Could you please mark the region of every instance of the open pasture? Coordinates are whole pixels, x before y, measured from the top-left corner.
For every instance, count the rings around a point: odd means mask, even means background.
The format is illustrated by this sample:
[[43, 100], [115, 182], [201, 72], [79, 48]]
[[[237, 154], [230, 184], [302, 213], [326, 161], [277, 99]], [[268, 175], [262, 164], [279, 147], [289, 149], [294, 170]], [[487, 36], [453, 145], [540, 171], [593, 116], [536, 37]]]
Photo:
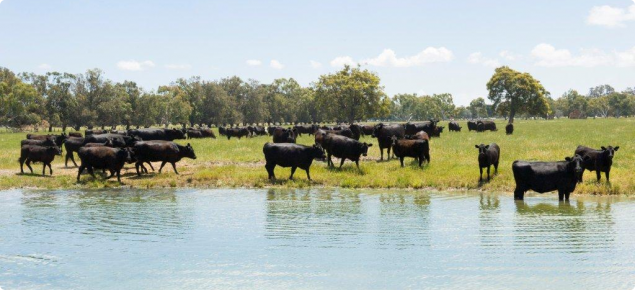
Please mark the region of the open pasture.
[[[572, 155], [579, 144], [596, 148], [609, 145], [620, 146], [620, 150], [616, 153], [611, 174], [611, 185], [607, 184], [603, 173], [601, 183], [596, 183], [595, 172], [585, 171], [584, 184], [578, 185], [574, 194], [629, 194], [635, 192], [635, 169], [633, 140], [635, 136], [635, 119], [611, 119], [568, 120], [516, 120], [514, 135], [505, 135], [504, 120], [497, 120], [498, 132], [468, 132], [466, 121], [459, 121], [463, 132], [448, 132], [446, 120], [439, 123], [446, 128], [440, 138], [433, 138], [430, 143], [431, 163], [420, 169], [412, 158], [406, 158], [406, 167], [401, 169], [398, 159], [379, 161], [380, 154], [376, 139], [366, 136], [359, 141], [373, 143], [368, 155], [360, 164], [360, 172], [351, 161], [346, 161], [342, 169], [326, 167], [326, 162], [314, 161], [311, 170], [312, 182], [307, 181], [304, 170], [297, 170], [293, 181], [287, 180], [291, 169], [276, 167], [277, 181], [272, 182], [267, 179], [262, 148], [266, 142], [271, 142], [271, 137], [265, 136], [228, 140], [214, 129], [218, 139], [176, 140], [181, 144], [192, 143], [198, 159], [184, 159], [177, 164], [180, 175], [174, 174], [170, 166], [166, 166], [161, 174], [154, 172], [137, 178], [133, 165], [126, 165], [122, 178], [125, 186], [141, 188], [166, 187], [291, 187], [396, 188], [408, 188], [463, 189], [512, 192], [514, 188], [514, 181], [510, 166], [514, 160], [558, 161]], [[53, 163], [53, 176], [41, 176], [41, 163], [33, 166], [35, 174], [19, 174], [19, 156], [20, 140], [25, 139], [26, 133], [0, 133], [0, 188], [12, 188], [21, 187], [36, 188], [119, 187], [115, 179], [106, 181], [102, 178], [94, 179], [87, 174], [83, 175], [79, 184], [75, 182], [77, 167], [64, 167], [63, 158], [58, 155]], [[501, 149], [500, 173], [489, 182], [479, 182], [479, 174], [476, 144], [488, 144], [496, 142]], [[309, 145], [314, 143], [314, 137], [303, 134], [296, 143]], [[154, 163], [156, 171], [160, 164]]]

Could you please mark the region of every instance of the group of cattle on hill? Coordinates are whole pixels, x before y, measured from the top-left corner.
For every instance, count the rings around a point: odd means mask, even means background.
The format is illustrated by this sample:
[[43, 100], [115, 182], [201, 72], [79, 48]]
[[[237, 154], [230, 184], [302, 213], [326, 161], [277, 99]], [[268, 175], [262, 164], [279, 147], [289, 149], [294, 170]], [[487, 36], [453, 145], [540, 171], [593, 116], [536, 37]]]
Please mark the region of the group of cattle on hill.
[[[405, 157], [415, 158], [421, 168], [424, 161], [430, 164], [430, 141], [432, 137], [440, 137], [445, 127], [438, 125], [438, 121], [431, 120], [422, 122], [410, 122], [403, 124], [384, 124], [366, 125], [356, 124], [331, 126], [299, 125], [287, 128], [276, 126], [219, 127], [219, 134], [230, 139], [268, 135], [272, 137], [274, 143], [266, 143], [263, 148], [269, 180], [275, 178], [274, 170], [276, 166], [291, 167], [291, 180], [297, 168], [304, 169], [310, 181], [310, 166], [314, 160], [326, 160], [328, 166], [334, 166], [332, 157], [340, 158], [340, 169], [347, 158], [355, 163], [359, 171], [359, 162], [362, 156], [367, 156], [368, 150], [373, 144], [359, 141], [362, 136], [368, 135], [377, 139], [382, 161], [386, 148], [388, 160], [392, 155], [399, 159], [403, 168]], [[62, 155], [62, 145], [67, 149], [65, 167], [69, 159], [77, 166], [72, 153], [77, 153], [81, 161], [78, 172], [77, 182], [85, 168], [94, 177], [93, 169], [109, 170], [109, 179], [115, 175], [121, 183], [120, 172], [124, 165], [134, 163], [137, 176], [148, 172], [144, 163], [153, 168], [151, 162], [162, 162], [159, 173], [166, 163], [170, 163], [178, 175], [175, 163], [184, 158], [197, 159], [191, 144], [183, 146], [172, 141], [177, 139], [196, 138], [216, 138], [212, 130], [207, 128], [171, 129], [146, 128], [123, 131], [86, 130], [84, 138], [77, 131], [67, 135], [27, 135], [27, 139], [21, 141], [20, 167], [22, 174], [24, 162], [33, 174], [30, 162], [43, 162], [43, 176], [47, 165], [52, 175], [51, 163], [56, 155]], [[516, 187], [514, 194], [515, 199], [522, 200], [526, 191], [531, 190], [541, 193], [558, 190], [560, 200], [569, 199], [570, 193], [574, 191], [577, 183], [581, 182], [583, 170], [596, 171], [598, 182], [603, 171], [608, 182], [614, 154], [620, 148], [610, 146], [594, 149], [580, 145], [571, 157], [566, 157], [565, 161], [545, 162], [513, 161], [512, 166]], [[477, 145], [480, 180], [486, 167], [488, 182], [490, 178], [490, 168], [494, 166], [494, 175], [498, 172], [500, 157], [500, 147], [495, 143]], [[469, 131], [497, 131], [495, 122], [487, 120], [467, 122]], [[303, 134], [314, 135], [314, 144], [309, 146], [296, 144], [296, 138]], [[462, 128], [457, 122], [451, 121], [448, 125], [449, 131], [460, 132]], [[513, 124], [506, 125], [506, 134], [513, 134]]]
[[137, 175], [148, 172], [143, 163], [147, 163], [154, 171], [151, 162], [162, 162], [159, 173], [166, 163], [170, 163], [177, 174], [176, 163], [183, 158], [197, 159], [192, 146], [188, 143], [185, 147], [172, 141], [179, 139], [185, 139], [188, 132], [176, 129], [160, 129], [148, 128], [123, 131], [107, 132], [100, 130], [86, 130], [86, 136], [82, 137], [80, 132], [57, 135], [38, 135], [28, 134], [26, 139], [21, 141], [21, 152], [19, 160], [21, 173], [25, 173], [22, 168], [25, 163], [33, 174], [30, 162], [43, 162], [43, 176], [47, 165], [52, 176], [51, 163], [56, 155], [62, 155], [62, 145], [66, 150], [65, 166], [68, 166], [69, 158], [76, 167], [77, 165], [72, 153], [76, 153], [80, 159], [77, 182], [85, 169], [94, 177], [94, 169], [108, 170], [110, 174], [107, 179], [116, 175], [119, 182], [121, 182], [120, 173], [124, 165], [134, 163]]

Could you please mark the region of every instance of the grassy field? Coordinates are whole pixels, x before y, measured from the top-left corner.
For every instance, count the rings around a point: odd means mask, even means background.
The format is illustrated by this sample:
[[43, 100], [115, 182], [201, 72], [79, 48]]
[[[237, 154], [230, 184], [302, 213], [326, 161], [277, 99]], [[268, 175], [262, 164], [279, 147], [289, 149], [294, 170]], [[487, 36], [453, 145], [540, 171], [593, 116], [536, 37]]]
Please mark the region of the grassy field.
[[[354, 163], [347, 161], [341, 170], [328, 168], [325, 162], [314, 162], [310, 172], [314, 181], [309, 182], [304, 171], [297, 170], [294, 181], [287, 180], [291, 169], [276, 167], [277, 182], [270, 182], [267, 178], [262, 150], [263, 144], [271, 139], [267, 136], [228, 140], [224, 138], [215, 139], [177, 140], [181, 144], [191, 143], [197, 155], [197, 160], [185, 159], [176, 165], [181, 174], [175, 175], [168, 165], [162, 174], [154, 173], [140, 177], [135, 176], [133, 165], [127, 165], [122, 180], [125, 186], [142, 188], [163, 187], [292, 187], [397, 188], [474, 189], [488, 191], [513, 191], [514, 185], [511, 164], [514, 160], [532, 160], [557, 161], [572, 155], [577, 145], [585, 145], [596, 148], [609, 145], [619, 145], [620, 149], [616, 154], [611, 174], [612, 184], [608, 185], [603, 175], [601, 184], [595, 183], [595, 173], [585, 171], [585, 182], [577, 188], [574, 194], [630, 194], [635, 192], [635, 153], [633, 141], [635, 134], [635, 119], [618, 119], [556, 120], [516, 120], [514, 136], [506, 136], [504, 132], [504, 121], [498, 121], [499, 132], [469, 133], [465, 121], [460, 122], [464, 128], [463, 133], [443, 132], [442, 137], [431, 140], [431, 164], [420, 169], [412, 159], [406, 159], [406, 168], [401, 168], [397, 159], [380, 162], [376, 140], [366, 136], [361, 141], [374, 143], [367, 156], [360, 164], [361, 172], [356, 169]], [[0, 133], [0, 189], [24, 187], [37, 188], [119, 187], [115, 178], [105, 182], [102, 178], [94, 179], [88, 175], [83, 175], [80, 183], [76, 183], [77, 167], [64, 168], [63, 158], [56, 158], [53, 164], [54, 175], [43, 177], [36, 173], [41, 173], [41, 163], [33, 166], [36, 174], [19, 175], [19, 143], [26, 133]], [[498, 175], [488, 183], [478, 183], [479, 173], [475, 144], [496, 142], [501, 147], [501, 161]], [[313, 136], [304, 135], [298, 139], [298, 144], [313, 144]], [[446, 127], [448, 122], [441, 122]]]

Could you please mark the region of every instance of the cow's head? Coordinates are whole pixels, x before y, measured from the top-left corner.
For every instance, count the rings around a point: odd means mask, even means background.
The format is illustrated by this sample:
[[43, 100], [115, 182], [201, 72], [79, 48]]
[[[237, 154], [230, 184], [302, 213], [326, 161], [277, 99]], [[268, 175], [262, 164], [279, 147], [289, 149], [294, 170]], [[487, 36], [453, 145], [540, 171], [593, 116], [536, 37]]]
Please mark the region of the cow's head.
[[475, 148], [477, 148], [479, 152], [479, 156], [481, 155], [485, 155], [488, 149], [489, 149], [489, 145], [479, 144], [481, 145], [475, 145]]
[[616, 151], [618, 151], [619, 147], [620, 146], [613, 147], [609, 145], [608, 147], [604, 147], [604, 146], [601, 147], [602, 153], [603, 156], [609, 160], [612, 160]]
[[371, 137], [376, 138], [378, 137], [381, 130], [383, 129], [384, 125], [383, 123], [379, 123], [374, 126], [373, 131]]
[[194, 151], [193, 147], [192, 147], [189, 142], [186, 146], [179, 146], [179, 152], [181, 157], [185, 157], [193, 159], [195, 159], [197, 158]]
[[121, 148], [122, 149], [118, 149], [116, 154], [116, 158], [119, 162], [126, 163], [130, 163], [132, 159], [131, 160], [131, 155], [129, 150]]
[[583, 162], [587, 160], [591, 157], [585, 155], [584, 160], [581, 155], [576, 154], [574, 157], [567, 157], [564, 159], [568, 162], [567, 165], [567, 169], [569, 172], [573, 172], [578, 182], [581, 182], [582, 175], [584, 171]]
[[47, 150], [46, 151], [51, 154], [59, 155], [60, 156], [62, 155], [62, 151], [60, 147], [56, 146], [50, 146], [45, 148], [47, 148]]
[[[358, 144], [361, 153], [363, 156], [367, 156], [368, 150], [368, 148], [373, 146], [372, 143], [368, 143], [364, 142], [365, 143], [359, 143], [359, 146]], [[395, 138], [394, 136], [393, 138]]]
[[314, 144], [311, 149], [311, 155], [314, 159], [324, 161], [326, 158], [324, 150], [319, 144]]

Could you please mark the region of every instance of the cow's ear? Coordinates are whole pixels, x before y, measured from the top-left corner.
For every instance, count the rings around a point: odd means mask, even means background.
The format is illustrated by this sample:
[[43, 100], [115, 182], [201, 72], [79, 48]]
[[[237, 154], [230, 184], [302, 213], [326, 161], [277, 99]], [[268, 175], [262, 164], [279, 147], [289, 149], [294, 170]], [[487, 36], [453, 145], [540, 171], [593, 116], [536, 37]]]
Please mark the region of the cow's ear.
[[475, 148], [479, 149], [480, 148], [479, 145], [475, 145]]
[[486, 144], [485, 149], [489, 149], [489, 147], [491, 146], [487, 145]]
[[567, 161], [571, 161], [572, 160], [571, 157], [565, 157], [566, 162]]
[[373, 145], [374, 144], [370, 143], [366, 145], [369, 147], [372, 147]]
[[187, 143], [187, 146], [190, 147], [191, 147], [190, 143]]
[[606, 149], [604, 146], [601, 146], [602, 151], [603, 150], [607, 150]]
[[614, 151], [618, 151], [619, 147], [620, 146], [616, 146], [615, 148], [614, 146]]

